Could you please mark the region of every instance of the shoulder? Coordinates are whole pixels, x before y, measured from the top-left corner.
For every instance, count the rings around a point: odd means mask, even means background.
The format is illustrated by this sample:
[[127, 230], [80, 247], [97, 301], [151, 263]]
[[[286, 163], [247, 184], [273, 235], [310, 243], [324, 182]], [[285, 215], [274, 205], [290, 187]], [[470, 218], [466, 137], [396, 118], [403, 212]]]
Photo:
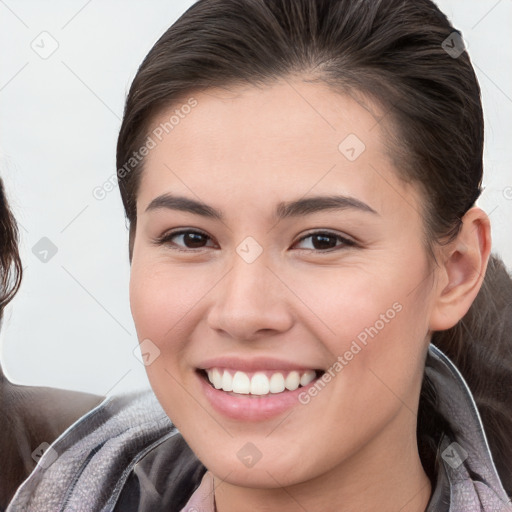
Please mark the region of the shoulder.
[[89, 411], [101, 403], [104, 397], [87, 393], [55, 388], [11, 383], [4, 375], [0, 364], [0, 444], [1, 463], [0, 468], [0, 510], [4, 510], [20, 485], [34, 470], [40, 450], [52, 443], [66, 429]]
[[471, 510], [498, 512], [512, 511], [512, 506], [502, 484], [494, 463], [480, 415], [472, 394], [462, 375], [450, 359], [440, 350], [431, 344], [429, 348], [425, 369], [425, 376], [432, 382], [435, 392], [435, 409], [445, 419], [449, 428], [443, 435], [438, 447], [437, 464], [437, 484], [432, 497], [432, 506], [428, 510], [437, 511], [444, 510], [440, 500], [449, 502], [451, 512], [467, 512]]
[[151, 390], [110, 397], [81, 418], [65, 431], [46, 451], [29, 477], [18, 490], [7, 511], [35, 511], [112, 510], [136, 465], [159, 446], [166, 446], [165, 441], [175, 439], [174, 446], [183, 448], [184, 441], [161, 407]]

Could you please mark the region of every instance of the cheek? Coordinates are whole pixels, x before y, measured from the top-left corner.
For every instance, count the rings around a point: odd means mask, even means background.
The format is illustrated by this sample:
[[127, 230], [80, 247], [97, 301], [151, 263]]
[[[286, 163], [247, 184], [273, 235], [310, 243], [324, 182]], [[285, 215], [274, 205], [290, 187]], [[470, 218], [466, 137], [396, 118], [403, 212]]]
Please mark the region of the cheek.
[[130, 305], [139, 342], [149, 344], [158, 355], [153, 362], [145, 367], [152, 388], [157, 396], [161, 399], [161, 403], [172, 404], [172, 409], [179, 408], [179, 404], [186, 399], [175, 380], [182, 381], [189, 371], [187, 358], [182, 357], [186, 352], [198, 326], [202, 324], [205, 315], [204, 304], [208, 294], [213, 288], [218, 280], [218, 274], [210, 269], [194, 269], [172, 266], [158, 258], [142, 257], [133, 259], [130, 280]]
[[[427, 324], [425, 320], [429, 299], [421, 283], [425, 279], [426, 271], [421, 262], [416, 261], [416, 267], [408, 271], [405, 277], [402, 268], [408, 264], [393, 262], [380, 265], [352, 266], [332, 272], [318, 272], [294, 279], [295, 290], [308, 308], [324, 326], [326, 333], [330, 332], [336, 340], [345, 340], [358, 338], [364, 343], [365, 339], [377, 333], [396, 331], [398, 324], [402, 330], [406, 325], [416, 326], [423, 330]], [[416, 320], [421, 320], [419, 326]]]
[[[147, 347], [154, 358], [149, 364], [145, 362], [145, 369], [152, 388], [158, 396], [159, 391], [167, 389], [166, 395], [174, 395], [173, 376], [177, 374], [178, 357], [167, 357], [170, 350], [175, 354], [183, 349], [181, 340], [186, 339], [186, 324], [183, 320], [186, 316], [188, 305], [193, 299], [193, 293], [179, 281], [178, 276], [167, 275], [149, 262], [146, 263], [142, 260], [134, 260], [132, 264], [130, 282], [130, 306], [142, 354]], [[173, 396], [173, 402], [180, 397]]]
[[189, 339], [189, 326], [195, 312], [193, 305], [198, 302], [201, 291], [192, 285], [186, 273], [170, 269], [165, 266], [143, 258], [134, 258], [132, 262], [130, 281], [130, 306], [136, 329], [138, 339], [141, 344], [149, 344], [152, 354], [158, 354], [151, 363], [144, 366], [152, 389], [169, 416], [180, 429], [182, 415], [176, 413], [190, 408], [190, 401], [177, 382], [181, 381], [182, 369], [179, 363], [183, 361], [179, 356], [186, 347], [185, 340]]
[[396, 263], [375, 267], [375, 271], [369, 271], [370, 267], [345, 269], [339, 272], [296, 281], [298, 296], [307, 297], [307, 304], [316, 315], [312, 321], [316, 324], [315, 330], [328, 350], [333, 362], [338, 360], [337, 370], [351, 375], [347, 382], [358, 386], [358, 395], [375, 392], [365, 388], [372, 371], [398, 389], [406, 389], [421, 369], [422, 361], [421, 355], [425, 346], [424, 342], [428, 333], [428, 316], [429, 306], [428, 285], [425, 279], [428, 270], [425, 262], [414, 258], [416, 265], [410, 267], [405, 277], [401, 266], [397, 269]]
[[140, 264], [134, 261], [132, 265], [130, 281], [130, 303], [131, 311], [135, 324], [139, 340], [140, 341], [147, 338], [151, 339], [154, 343], [159, 344], [161, 337], [161, 333], [165, 327], [169, 322], [169, 317], [175, 310], [172, 296], [166, 292], [166, 287], [161, 285], [160, 280], [155, 278], [155, 274], [149, 271]]
[[205, 282], [198, 274], [192, 273], [195, 278], [191, 280], [191, 273], [178, 268], [171, 268], [163, 263], [139, 260], [132, 263], [130, 282], [130, 307], [140, 341], [148, 337], [158, 345], [170, 339], [181, 339], [175, 334], [185, 330], [196, 305], [200, 302], [201, 297], [207, 293], [208, 287], [208, 281]]

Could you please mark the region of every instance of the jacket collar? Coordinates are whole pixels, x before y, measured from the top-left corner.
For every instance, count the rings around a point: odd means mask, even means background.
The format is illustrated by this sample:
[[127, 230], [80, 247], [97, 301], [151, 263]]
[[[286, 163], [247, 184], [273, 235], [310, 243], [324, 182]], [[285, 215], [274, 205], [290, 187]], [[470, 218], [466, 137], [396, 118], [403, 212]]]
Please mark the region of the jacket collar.
[[425, 372], [434, 386], [437, 397], [437, 409], [449, 424], [451, 432], [443, 432], [437, 455], [437, 482], [426, 512], [479, 512], [512, 511], [512, 505], [504, 490], [494, 464], [480, 415], [469, 387], [458, 369], [440, 349], [430, 343], [426, 364]]

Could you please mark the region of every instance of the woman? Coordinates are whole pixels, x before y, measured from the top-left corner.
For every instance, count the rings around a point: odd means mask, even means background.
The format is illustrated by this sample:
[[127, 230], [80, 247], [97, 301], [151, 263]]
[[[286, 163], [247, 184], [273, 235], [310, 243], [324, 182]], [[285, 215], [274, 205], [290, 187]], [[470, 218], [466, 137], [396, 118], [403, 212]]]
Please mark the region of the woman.
[[153, 392], [108, 400], [52, 446], [60, 457], [46, 468], [39, 467], [19, 490], [9, 510], [159, 510], [192, 511], [285, 510], [511, 511], [512, 481], [511, 405], [512, 359], [510, 328], [511, 280], [500, 261], [490, 257], [490, 225], [485, 212], [474, 206], [482, 181], [483, 120], [478, 82], [459, 34], [431, 1], [267, 0], [203, 0], [195, 4], [159, 39], [140, 67], [128, 95], [117, 147], [118, 175], [122, 198], [130, 224], [131, 308]]

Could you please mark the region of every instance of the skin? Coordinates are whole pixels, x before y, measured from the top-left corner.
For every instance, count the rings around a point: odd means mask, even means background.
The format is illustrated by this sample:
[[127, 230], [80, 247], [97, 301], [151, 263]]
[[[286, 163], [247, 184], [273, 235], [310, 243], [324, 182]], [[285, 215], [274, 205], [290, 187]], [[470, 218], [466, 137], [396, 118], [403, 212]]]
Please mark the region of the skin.
[[[146, 368], [151, 385], [161, 404], [199, 458], [214, 475], [216, 507], [219, 512], [242, 510], [337, 510], [424, 511], [432, 490], [419, 458], [416, 437], [417, 410], [426, 353], [432, 330], [450, 328], [466, 313], [481, 284], [490, 249], [489, 223], [484, 213], [475, 207], [466, 215], [460, 236], [453, 243], [436, 249], [439, 264], [434, 266], [425, 247], [419, 188], [400, 180], [385, 147], [385, 126], [350, 96], [334, 92], [320, 82], [309, 84], [296, 77], [259, 88], [251, 86], [194, 93], [198, 105], [147, 155], [137, 200], [137, 217], [130, 283], [131, 307], [139, 340], [150, 339], [162, 353]], [[266, 421], [246, 422], [226, 418], [214, 410], [202, 392], [195, 369], [203, 360], [216, 356], [270, 356], [312, 368], [328, 369], [366, 327], [372, 326], [397, 302], [402, 310], [309, 402]], [[279, 202], [337, 194], [350, 196], [369, 205], [376, 213], [350, 208], [322, 211], [276, 221], [272, 214]], [[222, 221], [168, 208], [146, 210], [151, 201], [166, 192], [205, 202], [223, 213]], [[184, 237], [179, 235], [160, 245], [153, 241], [177, 227], [205, 232], [200, 244], [188, 249]], [[337, 147], [350, 134], [356, 134], [367, 148], [355, 161], [349, 161]], [[236, 253], [237, 246], [249, 235], [264, 249], [261, 255], [250, 265]], [[249, 441], [263, 454], [252, 468], [243, 465], [236, 454]], [[332, 233], [327, 242], [336, 248], [327, 252], [312, 237], [299, 241], [312, 231]], [[172, 110], [154, 118], [154, 126], [168, 119]], [[352, 246], [341, 242], [335, 235], [357, 242]]]

